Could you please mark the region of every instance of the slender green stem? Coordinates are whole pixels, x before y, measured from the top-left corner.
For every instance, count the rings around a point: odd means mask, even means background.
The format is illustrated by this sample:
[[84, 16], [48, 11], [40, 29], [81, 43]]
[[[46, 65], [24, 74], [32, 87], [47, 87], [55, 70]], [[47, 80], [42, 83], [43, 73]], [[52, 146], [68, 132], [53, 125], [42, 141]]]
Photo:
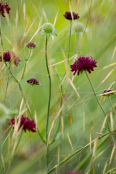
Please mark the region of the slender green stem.
[[26, 57], [25, 62], [23, 70], [22, 76], [20, 80], [21, 81], [24, 77], [24, 76], [26, 69], [27, 64], [31, 54], [31, 49], [29, 49], [29, 54], [27, 58]]
[[[105, 117], [106, 115], [106, 114], [101, 104], [98, 99], [94, 88], [89, 76], [86, 70], [85, 72], [87, 77], [90, 83], [92, 88], [97, 101], [104, 115]], [[112, 139], [114, 146], [115, 144], [114, 139], [112, 135], [110, 127], [108, 121], [107, 122], [108, 129]]]
[[71, 34], [72, 24], [72, 20], [70, 20], [70, 26], [69, 35], [68, 48], [68, 56], [67, 54], [68, 62], [69, 62], [70, 49], [71, 41]]
[[[80, 152], [84, 149], [90, 146], [90, 143], [87, 144], [81, 148], [76, 151], [68, 157], [63, 160], [58, 164], [54, 166], [51, 170], [46, 173], [49, 174], [59, 167], [60, 166], [66, 162], [74, 156]], [[104, 138], [102, 137], [109, 136], [105, 138], [107, 139], [110, 135], [109, 131], [108, 133], [105, 134], [97, 138], [99, 139]], [[95, 139], [91, 141], [91, 145], [92, 144], [95, 142], [96, 138]], [[116, 129], [112, 131], [113, 132], [115, 132], [116, 130]], [[104, 140], [103, 139], [103, 141], [104, 141]]]
[[27, 64], [27, 61], [25, 61], [24, 67], [21, 79], [20, 78], [20, 82], [24, 77], [25, 72]]
[[114, 111], [115, 114], [115, 110], [113, 106], [109, 95], [108, 98], [108, 99], [113, 111]]
[[[5, 63], [7, 67], [8, 68], [10, 73], [12, 77], [16, 82], [17, 83], [18, 83], [19, 88], [23, 98], [26, 106], [31, 117], [32, 118], [33, 118], [27, 103], [24, 95], [23, 92], [22, 88], [20, 83], [13, 74], [10, 68], [11, 67], [8, 67], [6, 63]], [[43, 143], [47, 143], [46, 142], [43, 138], [38, 128], [37, 131], [37, 132], [39, 136], [43, 142]]]
[[47, 47], [48, 37], [46, 33], [45, 42], [45, 58], [47, 71], [49, 80], [49, 90], [48, 105], [47, 113], [46, 124], [46, 131], [45, 129], [46, 137], [47, 148], [46, 151], [46, 165], [48, 168], [48, 156], [49, 158], [48, 149], [49, 148], [48, 141], [48, 129], [49, 121], [50, 109], [51, 95], [51, 79], [49, 67], [48, 63], [47, 54]]
[[17, 79], [13, 74], [10, 68], [11, 67], [6, 65], [8, 64], [5, 62], [6, 67], [8, 68], [10, 73], [12, 77], [18, 85], [23, 98], [29, 113], [32, 119], [32, 116], [28, 106], [24, 95], [23, 92], [22, 88], [20, 83]]

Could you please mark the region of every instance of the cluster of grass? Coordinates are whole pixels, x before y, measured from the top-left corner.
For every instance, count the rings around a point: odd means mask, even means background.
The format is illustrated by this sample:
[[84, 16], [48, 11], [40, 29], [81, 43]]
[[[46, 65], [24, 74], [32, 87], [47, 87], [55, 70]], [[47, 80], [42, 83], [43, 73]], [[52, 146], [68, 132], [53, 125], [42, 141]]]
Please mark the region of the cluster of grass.
[[[0, 39], [2, 39], [0, 50], [2, 55], [5, 50], [15, 51], [21, 61], [19, 66], [11, 65], [11, 74], [8, 67], [4, 62], [0, 62], [0, 103], [2, 103], [8, 108], [11, 113], [9, 118], [4, 123], [0, 122], [0, 134], [1, 156], [0, 161], [1, 173], [17, 174], [59, 173], [77, 172], [82, 174], [89, 173], [95, 174], [102, 173], [114, 173], [116, 169], [115, 154], [115, 133], [116, 129], [115, 122], [116, 121], [115, 114], [116, 103], [115, 102], [115, 95], [116, 85], [115, 80], [116, 72], [115, 68], [116, 48], [116, 22], [115, 18], [116, 14], [115, 10], [116, 2], [112, 0], [103, 1], [99, 0], [94, 1], [90, 0], [87, 1], [83, 0], [79, 1], [75, 0], [70, 1], [66, 0], [27, 0], [21, 1], [8, 0], [6, 1], [11, 9], [10, 14], [6, 14], [5, 18], [1, 16], [1, 35]], [[73, 64], [75, 58], [83, 55], [92, 56], [97, 63], [97, 66], [89, 76], [95, 89], [96, 95], [94, 93], [85, 73], [73, 76], [69, 66]], [[46, 121], [48, 104], [49, 88], [49, 81], [45, 59], [45, 35], [41, 35], [40, 31], [41, 27], [45, 23], [49, 23], [53, 24], [56, 30], [57, 36], [50, 36], [48, 40], [47, 51], [47, 58], [49, 66], [51, 78], [51, 98], [48, 131], [47, 129], [48, 138], [47, 145], [42, 140], [46, 140]], [[38, 132], [34, 133], [29, 131], [25, 132], [13, 130], [9, 123], [11, 118], [16, 117], [23, 114], [31, 119], [28, 109], [31, 111], [32, 116], [42, 137], [38, 136]], [[26, 46], [29, 41], [36, 43], [36, 47], [32, 50], [31, 58], [27, 64], [24, 76], [19, 85], [13, 77], [19, 80], [21, 79], [25, 63], [25, 58], [29, 55], [29, 50]], [[66, 11], [73, 11], [79, 14], [80, 18], [72, 21], [72, 28], [70, 46], [69, 50], [70, 21], [63, 17]], [[42, 85], [31, 86], [26, 81], [31, 78], [36, 78]], [[106, 89], [112, 89], [115, 93], [109, 97], [100, 95]], [[83, 23], [85, 27], [84, 31], [78, 32], [79, 22]], [[96, 96], [106, 114], [105, 116], [96, 99]], [[20, 84], [23, 92], [23, 96], [20, 90]], [[76, 23], [76, 31], [73, 29]], [[48, 157], [46, 165], [46, 153]], [[109, 124], [110, 132], [108, 128], [107, 122]], [[67, 57], [69, 55], [69, 61]], [[113, 137], [113, 142], [111, 137]]]

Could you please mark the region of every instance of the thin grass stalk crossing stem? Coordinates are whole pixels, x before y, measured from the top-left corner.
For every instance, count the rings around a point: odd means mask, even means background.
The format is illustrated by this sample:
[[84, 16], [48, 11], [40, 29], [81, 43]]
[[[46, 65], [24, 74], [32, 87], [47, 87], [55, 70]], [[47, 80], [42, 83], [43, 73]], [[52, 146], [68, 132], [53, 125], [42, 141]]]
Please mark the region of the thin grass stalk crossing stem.
[[[81, 148], [76, 151], [68, 157], [67, 157], [58, 164], [54, 166], [51, 170], [46, 173], [49, 174], [59, 167], [60, 166], [65, 163], [74, 156], [80, 152], [84, 149], [85, 149], [90, 146], [90, 143], [87, 144]], [[105, 134], [97, 138], [100, 139], [104, 137], [107, 136], [103, 141], [105, 141], [105, 139], [108, 139], [110, 135], [109, 131], [108, 133]], [[91, 145], [92, 144], [96, 141], [96, 137], [95, 139], [91, 141]], [[115, 132], [116, 130], [116, 129], [112, 131], [113, 132]], [[104, 144], [104, 143], [103, 142], [103, 144]]]
[[108, 98], [108, 99], [113, 111], [114, 111], [115, 114], [115, 110], [113, 106], [109, 95]]
[[[98, 99], [94, 88], [89, 76], [86, 70], [85, 72], [87, 77], [90, 83], [94, 93], [96, 99], [104, 115], [105, 117], [106, 115], [106, 114], [103, 108]], [[112, 139], [113, 144], [115, 145], [114, 138], [113, 139], [112, 135], [108, 121], [106, 119], [107, 122], [108, 130]]]
[[6, 65], [8, 64], [5, 62], [6, 67], [8, 68], [10, 73], [12, 77], [18, 85], [23, 98], [29, 113], [32, 119], [32, 116], [27, 104], [25, 97], [23, 93], [23, 91], [20, 83], [13, 74], [10, 68], [11, 67]]
[[47, 71], [49, 80], [49, 90], [48, 105], [47, 111], [46, 126], [46, 131], [45, 129], [46, 137], [46, 142], [47, 146], [46, 153], [46, 167], [48, 167], [48, 156], [49, 158], [48, 149], [49, 148], [48, 141], [48, 129], [49, 121], [50, 109], [51, 95], [51, 79], [49, 67], [48, 63], [47, 54], [47, 47], [48, 37], [46, 33], [45, 42], [45, 58]]
[[68, 48], [68, 52], [67, 59], [68, 57], [68, 62], [69, 64], [69, 60], [70, 50], [71, 40], [71, 36], [72, 24], [72, 19], [70, 22], [70, 28], [69, 35]]
[[[8, 67], [5, 61], [6, 68], [7, 67], [8, 68], [10, 73], [12, 77], [16, 82], [18, 85], [23, 98], [26, 106], [31, 117], [33, 119], [32, 115], [27, 104], [23, 91], [20, 83], [13, 74], [10, 68], [10, 66]], [[37, 132], [39, 136], [43, 142], [43, 143], [47, 143], [46, 142], [43, 138], [38, 128], [37, 131]]]
[[11, 162], [15, 154], [21, 140], [23, 132], [23, 130], [21, 130], [20, 136], [16, 147], [14, 153], [12, 157], [11, 155], [11, 159], [7, 162], [10, 163], [6, 165], [6, 166], [1, 174], [5, 174], [7, 170], [7, 168], [8, 170], [10, 166], [9, 164], [12, 164], [11, 163]]

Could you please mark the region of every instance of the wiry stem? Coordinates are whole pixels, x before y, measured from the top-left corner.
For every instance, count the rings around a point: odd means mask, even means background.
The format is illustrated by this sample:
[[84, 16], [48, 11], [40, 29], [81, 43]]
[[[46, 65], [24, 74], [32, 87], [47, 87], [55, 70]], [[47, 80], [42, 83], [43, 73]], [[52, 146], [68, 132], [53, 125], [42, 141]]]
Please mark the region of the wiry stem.
[[[16, 82], [18, 85], [23, 98], [26, 106], [31, 117], [32, 118], [33, 118], [27, 103], [25, 97], [20, 83], [13, 74], [10, 68], [11, 67], [8, 67], [6, 62], [5, 61], [6, 66], [9, 70], [10, 73], [12, 77]], [[37, 132], [39, 136], [43, 142], [43, 143], [47, 143], [46, 142], [43, 138], [38, 128], [37, 131]]]
[[[94, 93], [96, 99], [104, 115], [105, 117], [106, 115], [106, 114], [101, 104], [98, 99], [94, 88], [89, 76], [86, 70], [85, 72], [87, 77], [90, 83]], [[110, 135], [112, 139], [113, 144], [115, 145], [114, 139], [112, 135], [112, 133], [108, 122], [107, 120], [107, 124]]]
[[45, 42], [45, 58], [47, 71], [49, 80], [49, 90], [48, 105], [47, 113], [46, 124], [46, 131], [45, 129], [46, 137], [46, 142], [47, 146], [46, 153], [46, 165], [48, 168], [48, 156], [49, 158], [48, 149], [49, 148], [48, 141], [48, 129], [49, 121], [50, 109], [51, 95], [51, 78], [49, 68], [47, 57], [47, 45], [48, 37], [46, 33]]
[[108, 99], [113, 111], [114, 111], [115, 114], [115, 110], [110, 99], [110, 96], [108, 96]]
[[23, 70], [22, 76], [20, 80], [21, 81], [24, 77], [24, 76], [26, 69], [27, 64], [31, 54], [31, 49], [29, 49], [29, 54], [27, 58], [26, 57], [25, 62]]
[[6, 65], [8, 64], [5, 62], [5, 64], [9, 71], [12, 77], [18, 85], [23, 98], [29, 113], [32, 119], [32, 116], [28, 106], [24, 95], [23, 92], [22, 88], [20, 83], [13, 74], [10, 68], [11, 67]]

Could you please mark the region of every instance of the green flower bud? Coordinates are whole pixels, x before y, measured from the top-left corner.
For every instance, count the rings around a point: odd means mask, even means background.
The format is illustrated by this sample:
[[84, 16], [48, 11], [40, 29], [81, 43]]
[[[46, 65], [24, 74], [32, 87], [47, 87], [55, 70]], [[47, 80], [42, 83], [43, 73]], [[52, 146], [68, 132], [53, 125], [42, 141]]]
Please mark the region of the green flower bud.
[[72, 27], [72, 30], [74, 34], [76, 33], [80, 34], [84, 34], [83, 33], [88, 31], [88, 29], [86, 29], [83, 23], [79, 22], [75, 22]]
[[56, 36], [58, 35], [54, 32], [55, 30], [54, 26], [50, 23], [44, 23], [46, 24], [42, 25], [40, 33], [43, 34], [52, 35]]
[[5, 122], [8, 117], [9, 119], [10, 113], [10, 112], [1, 102], [0, 104], [0, 122]]

